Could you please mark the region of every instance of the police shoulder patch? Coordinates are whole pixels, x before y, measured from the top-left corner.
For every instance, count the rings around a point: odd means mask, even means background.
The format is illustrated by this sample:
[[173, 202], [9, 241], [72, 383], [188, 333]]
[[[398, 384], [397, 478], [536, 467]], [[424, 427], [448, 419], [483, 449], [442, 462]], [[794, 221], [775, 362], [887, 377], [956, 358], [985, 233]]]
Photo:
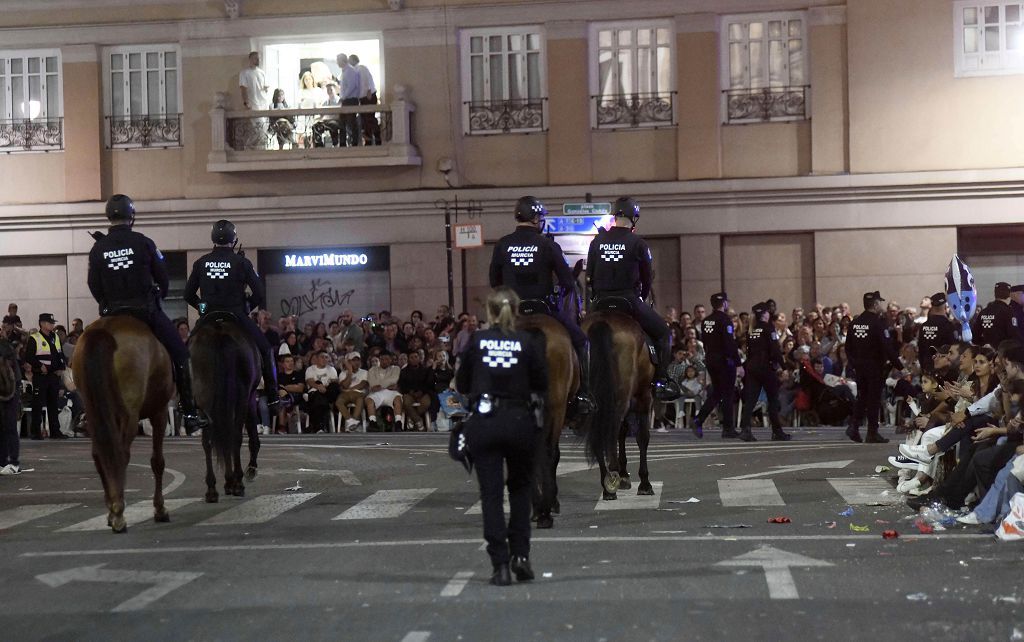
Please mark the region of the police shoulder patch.
[[883, 335], [886, 339], [890, 338], [890, 333], [888, 329], [884, 329], [886, 330], [883, 330]]
[[1013, 317], [1011, 320], [1013, 326], [1016, 327], [1018, 326], [1018, 321], [1016, 317]]
[[653, 260], [653, 256], [651, 251], [649, 247], [646, 249], [647, 259], [649, 260]]
[[772, 331], [771, 335], [771, 339], [778, 342], [779, 336], [777, 331]]
[[727, 325], [726, 328], [727, 333], [732, 334], [734, 331], [734, 329], [732, 325], [730, 324], [731, 325]]
[[158, 248], [155, 248], [156, 255], [158, 259], [162, 261], [164, 260], [164, 256]]

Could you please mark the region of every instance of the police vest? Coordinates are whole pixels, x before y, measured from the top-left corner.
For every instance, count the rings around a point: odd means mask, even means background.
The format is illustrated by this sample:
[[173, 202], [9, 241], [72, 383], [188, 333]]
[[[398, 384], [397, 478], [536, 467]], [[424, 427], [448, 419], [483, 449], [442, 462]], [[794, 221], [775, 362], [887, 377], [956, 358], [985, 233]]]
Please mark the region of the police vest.
[[[49, 341], [39, 332], [31, 333], [31, 338], [35, 341], [36, 347], [36, 357], [43, 365], [50, 366], [52, 363], [53, 355], [52, 355]], [[62, 351], [59, 335], [53, 334], [53, 342], [55, 347], [58, 352]]]

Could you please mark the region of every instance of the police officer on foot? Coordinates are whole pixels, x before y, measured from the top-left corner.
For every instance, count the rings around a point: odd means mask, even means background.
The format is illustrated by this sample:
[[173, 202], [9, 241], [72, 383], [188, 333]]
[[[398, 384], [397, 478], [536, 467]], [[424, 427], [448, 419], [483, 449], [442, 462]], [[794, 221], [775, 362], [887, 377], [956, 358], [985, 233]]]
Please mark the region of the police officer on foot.
[[766, 395], [768, 416], [772, 431], [771, 440], [776, 441], [789, 441], [791, 436], [783, 431], [779, 414], [779, 385], [778, 372], [782, 366], [783, 360], [777, 334], [769, 321], [769, 307], [763, 302], [752, 306], [753, 324], [748, 333], [747, 340], [747, 358], [744, 364], [744, 378], [739, 438], [744, 441], [756, 441], [750, 430], [751, 414], [763, 388]]
[[[564, 296], [577, 286], [560, 245], [543, 234], [548, 209], [534, 196], [524, 196], [517, 201], [514, 215], [517, 223], [515, 231], [501, 238], [494, 248], [489, 271], [490, 286], [495, 288], [503, 285], [512, 289], [521, 300], [539, 300], [546, 304], [550, 315], [560, 321], [568, 332], [581, 368], [580, 384], [575, 401], [576, 411], [583, 415], [594, 411], [594, 402], [588, 390], [589, 370], [588, 339], [578, 324], [577, 313], [564, 300]], [[562, 295], [552, 302], [553, 283], [552, 273], [554, 273]]]
[[734, 407], [736, 370], [739, 360], [739, 353], [734, 334], [734, 327], [728, 314], [729, 304], [728, 296], [724, 291], [711, 295], [710, 302], [713, 309], [711, 314], [703, 320], [703, 340], [706, 357], [706, 363], [711, 382], [711, 389], [694, 422], [693, 430], [698, 437], [703, 437], [703, 423], [714, 409], [721, 404], [723, 412], [722, 423], [722, 438], [735, 438], [740, 436], [735, 429]]
[[972, 322], [971, 327], [975, 344], [981, 346], [988, 345], [995, 349], [1005, 340], [1010, 339], [1019, 340], [1020, 336], [1018, 332], [1017, 321], [1013, 314], [1009, 304], [1011, 300], [1011, 286], [1005, 282], [998, 282], [994, 288], [994, 300], [988, 304]]
[[[248, 315], [250, 302], [254, 308], [262, 308], [265, 304], [265, 287], [248, 258], [234, 251], [238, 241], [236, 229], [233, 223], [222, 219], [213, 224], [210, 238], [214, 244], [213, 250], [200, 258], [194, 263], [186, 284], [184, 296], [185, 301], [204, 315], [215, 311], [232, 313], [251, 340], [257, 347], [262, 358], [262, 372], [268, 405], [272, 410], [280, 403], [275, 363], [276, 356], [265, 335]], [[246, 287], [252, 293], [249, 297], [246, 293]]]
[[54, 331], [56, 320], [51, 313], [42, 313], [38, 317], [39, 330], [32, 333], [25, 347], [25, 359], [30, 365], [33, 373], [32, 382], [33, 387], [31, 429], [31, 438], [35, 440], [42, 439], [41, 425], [44, 407], [47, 414], [50, 439], [67, 439], [59, 427], [58, 401], [61, 384], [61, 375], [66, 366], [60, 340]]
[[201, 425], [192, 394], [189, 353], [173, 324], [160, 307], [160, 301], [168, 294], [169, 280], [164, 259], [152, 240], [142, 234], [132, 230], [136, 213], [133, 201], [125, 195], [117, 194], [110, 198], [106, 206], [106, 214], [111, 226], [107, 234], [93, 233], [96, 242], [89, 255], [88, 286], [99, 306], [101, 317], [117, 313], [130, 313], [146, 323], [158, 340], [170, 352], [179, 398], [179, 406], [186, 429], [190, 432]]
[[1024, 343], [1024, 285], [1019, 284], [1011, 287], [1011, 299], [1010, 308], [1015, 322], [1015, 326], [1020, 340]]
[[[882, 391], [885, 375], [884, 368], [889, 364], [901, 365], [894, 349], [887, 324], [881, 315], [884, 300], [878, 291], [863, 294], [864, 312], [854, 318], [849, 327], [846, 342], [846, 350], [848, 358], [855, 371], [855, 378], [857, 386], [857, 396], [850, 424], [845, 433], [854, 442], [887, 443], [888, 439], [881, 436], [878, 431]], [[862, 439], [859, 428], [866, 416], [869, 429], [866, 438]]]
[[919, 361], [923, 371], [928, 372], [934, 370], [934, 355], [939, 347], [945, 345], [952, 345], [958, 342], [957, 328], [948, 317], [946, 293], [938, 292], [930, 296], [931, 306], [928, 315], [918, 331], [918, 345]]
[[[461, 356], [456, 378], [457, 389], [470, 397], [472, 415], [466, 422], [464, 432], [478, 476], [487, 549], [493, 568], [491, 584], [502, 586], [510, 585], [512, 572], [520, 582], [535, 579], [529, 560], [531, 497], [534, 449], [541, 429], [531, 406], [531, 395], [543, 396], [547, 389], [547, 373], [543, 341], [514, 329], [519, 300], [515, 292], [508, 288], [499, 288], [489, 295], [486, 304], [489, 329], [475, 331]], [[503, 469], [507, 466], [510, 515], [506, 526], [503, 509]]]
[[673, 401], [681, 395], [678, 384], [667, 376], [667, 367], [670, 361], [670, 330], [668, 324], [645, 300], [651, 292], [652, 278], [652, 254], [646, 242], [633, 232], [639, 219], [640, 207], [633, 198], [621, 197], [613, 205], [614, 226], [606, 231], [600, 231], [590, 244], [587, 265], [587, 280], [595, 300], [613, 296], [626, 299], [632, 303], [631, 314], [654, 344], [658, 359], [653, 387], [655, 397], [662, 401]]

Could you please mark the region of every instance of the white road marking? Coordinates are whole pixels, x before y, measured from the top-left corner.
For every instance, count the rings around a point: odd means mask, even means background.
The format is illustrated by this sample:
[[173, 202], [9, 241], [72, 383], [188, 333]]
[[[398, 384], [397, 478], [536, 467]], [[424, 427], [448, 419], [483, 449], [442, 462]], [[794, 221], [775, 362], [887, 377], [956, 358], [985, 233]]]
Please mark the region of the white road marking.
[[[129, 526], [139, 523], [152, 520], [153, 514], [153, 504], [151, 499], [131, 504], [124, 509], [124, 517]], [[107, 512], [98, 516], [61, 529], [56, 532], [68, 532], [104, 530], [110, 528], [107, 522]], [[193, 503], [199, 502], [201, 498], [166, 498], [165, 503], [166, 510], [171, 511]]]
[[[171, 493], [178, 488], [184, 483], [186, 476], [182, 472], [169, 468], [165, 466], [164, 472], [172, 477], [171, 481], [161, 490], [165, 496]], [[151, 466], [148, 464], [143, 464], [131, 463], [128, 465], [151, 470]]]
[[[478, 515], [482, 514], [482, 501], [478, 501], [463, 513], [469, 515]], [[507, 491], [504, 493], [503, 504], [503, 510], [506, 515], [510, 513], [510, 506]]]
[[769, 546], [766, 546], [731, 559], [718, 562], [715, 566], [730, 566], [734, 567], [761, 566], [764, 570], [770, 598], [775, 600], [786, 599], [798, 599], [799, 595], [791, 572], [789, 567], [819, 567], [834, 566], [831, 563], [784, 551]]
[[774, 466], [772, 470], [745, 475], [730, 477], [725, 479], [736, 480], [751, 479], [759, 477], [763, 477], [790, 472], [815, 469], [841, 469], [853, 463], [853, 460], [842, 460], [840, 461], [816, 462], [792, 465]]
[[36, 576], [37, 579], [53, 588], [75, 581], [113, 583], [127, 583], [154, 584], [154, 586], [113, 608], [110, 612], [123, 612], [140, 610], [174, 590], [200, 577], [203, 573], [193, 572], [159, 572], [103, 569], [101, 565], [80, 567]]
[[578, 462], [574, 461], [567, 462], [565, 461], [560, 461], [556, 471], [556, 476], [562, 476], [590, 469], [591, 465], [585, 461]]
[[382, 519], [399, 517], [437, 489], [435, 488], [381, 490], [376, 492], [331, 520]]
[[256, 524], [268, 522], [289, 510], [318, 496], [321, 493], [290, 493], [286, 495], [265, 495], [257, 497], [199, 523], [198, 526]]
[[900, 500], [893, 487], [881, 478], [866, 477], [864, 478], [829, 478], [828, 481], [843, 498], [846, 503], [852, 505], [862, 505], [876, 503], [894, 504]]
[[427, 631], [411, 631], [403, 637], [402, 642], [427, 642], [431, 636], [431, 632]]
[[763, 506], [780, 506], [785, 504], [778, 491], [773, 480], [738, 480], [722, 479], [718, 481], [720, 498], [723, 506], [734, 507]]
[[655, 509], [659, 507], [662, 495], [663, 482], [659, 481], [651, 482], [655, 495], [647, 496], [636, 495], [640, 483], [634, 479], [631, 488], [617, 491], [618, 500], [606, 501], [599, 497], [594, 509], [599, 511], [606, 510], [616, 510]]
[[475, 573], [471, 571], [460, 571], [455, 574], [453, 578], [449, 581], [441, 591], [439, 596], [446, 597], [456, 597], [461, 594], [470, 579]]
[[[21, 553], [20, 557], [33, 558], [96, 556], [144, 555], [183, 553], [190, 554], [202, 552], [253, 552], [332, 549], [444, 546], [480, 546], [480, 538], [455, 538], [451, 539], [302, 543], [268, 544], [208, 545], [184, 547], [154, 547], [119, 549], [65, 550]], [[829, 535], [672, 535], [642, 536], [638, 535], [589, 537], [568, 536], [564, 537], [532, 537], [530, 542], [557, 544], [589, 544], [655, 542], [669, 543], [706, 542], [731, 543], [739, 541], [762, 542], [807, 541], [878, 541], [878, 534], [851, 534]], [[903, 539], [920, 543], [935, 542], [946, 540], [991, 540], [991, 534], [977, 533], [955, 533], [941, 532], [922, 537], [907, 535]]]
[[65, 503], [59, 504], [25, 505], [0, 512], [0, 531], [11, 528], [23, 523], [51, 515], [56, 513], [80, 505], [77, 503]]

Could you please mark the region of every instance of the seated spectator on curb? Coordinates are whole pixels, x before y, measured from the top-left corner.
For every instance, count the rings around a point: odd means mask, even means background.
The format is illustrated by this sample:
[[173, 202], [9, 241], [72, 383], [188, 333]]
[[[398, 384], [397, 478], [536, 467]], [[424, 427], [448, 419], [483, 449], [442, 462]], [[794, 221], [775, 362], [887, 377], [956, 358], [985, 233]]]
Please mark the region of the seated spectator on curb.
[[[361, 355], [357, 352], [351, 351], [345, 357], [341, 374], [340, 386], [341, 391], [335, 403], [344, 422], [344, 428], [347, 433], [358, 429], [363, 411], [366, 392], [369, 386], [367, 370], [363, 369]], [[351, 403], [353, 408], [348, 408]]]
[[377, 422], [377, 409], [386, 406], [391, 407], [394, 411], [397, 430], [401, 430], [404, 418], [402, 414], [403, 407], [401, 394], [398, 390], [398, 383], [401, 371], [399, 367], [393, 364], [393, 355], [387, 352], [381, 352], [379, 359], [379, 363], [373, 366], [368, 372], [369, 393], [365, 402], [367, 415], [373, 431], [379, 430]]
[[329, 364], [329, 354], [325, 351], [320, 351], [314, 354], [313, 364], [306, 369], [305, 375], [307, 390], [307, 406], [310, 417], [310, 428], [312, 432], [327, 432], [329, 428], [329, 413], [338, 394], [338, 374], [335, 368]]
[[295, 358], [289, 353], [279, 359], [278, 380], [278, 392], [281, 402], [278, 412], [278, 422], [276, 432], [280, 434], [287, 434], [290, 415], [300, 407], [306, 387], [303, 373], [295, 369]]
[[415, 430], [426, 431], [427, 424], [425, 419], [432, 406], [432, 399], [434, 392], [433, 371], [422, 363], [420, 352], [412, 352], [408, 354], [408, 365], [401, 371], [398, 383], [398, 390], [403, 394], [403, 406], [406, 410], [409, 430]]

